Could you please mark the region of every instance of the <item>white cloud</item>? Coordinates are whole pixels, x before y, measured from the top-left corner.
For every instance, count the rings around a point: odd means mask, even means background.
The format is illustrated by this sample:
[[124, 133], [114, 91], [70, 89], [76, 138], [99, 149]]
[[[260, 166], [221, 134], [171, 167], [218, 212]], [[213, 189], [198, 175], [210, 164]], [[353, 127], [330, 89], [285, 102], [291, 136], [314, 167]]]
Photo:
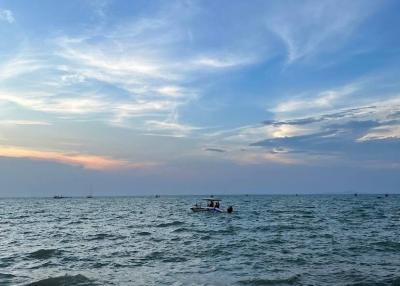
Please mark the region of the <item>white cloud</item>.
[[283, 153], [271, 153], [264, 150], [256, 150], [252, 149], [252, 150], [244, 152], [236, 152], [232, 154], [228, 154], [228, 158], [240, 164], [247, 165], [253, 165], [262, 164], [275, 163], [287, 165], [295, 165], [305, 163], [299, 159], [298, 159], [291, 155]]
[[166, 96], [175, 97], [180, 97], [184, 95], [184, 92], [181, 87], [175, 86], [163, 86], [157, 89], [157, 91], [161, 94]]
[[201, 67], [214, 68], [219, 69], [236, 67], [251, 63], [252, 61], [249, 59], [243, 56], [235, 55], [237, 56], [229, 57], [215, 57], [207, 56], [201, 57], [193, 61], [194, 65], [197, 65]]
[[268, 139], [281, 138], [306, 135], [316, 132], [318, 128], [314, 126], [299, 126], [287, 124], [281, 124], [277, 125], [257, 125], [243, 126], [243, 127], [227, 131], [208, 134], [208, 140], [214, 140], [213, 142], [218, 146], [222, 148], [239, 149], [245, 148], [249, 148], [249, 145], [256, 142]]
[[9, 23], [10, 23], [10, 24], [15, 22], [15, 19], [13, 13], [9, 10], [1, 10], [0, 8], [0, 21], [5, 21]]
[[92, 95], [88, 94], [84, 96], [66, 97], [45, 93], [28, 92], [18, 93], [0, 90], [0, 101], [16, 104], [28, 109], [61, 115], [78, 115], [102, 114], [102, 118], [109, 121], [114, 124], [121, 123], [119, 126], [124, 126], [122, 121], [134, 117], [145, 117], [153, 114], [156, 116], [167, 116], [175, 111], [177, 107], [177, 102], [166, 100], [115, 100], [111, 97], [96, 95]]
[[358, 141], [360, 142], [372, 140], [396, 139], [400, 139], [400, 125], [385, 125], [374, 128], [372, 128], [368, 133], [357, 140]]
[[312, 112], [318, 112], [318, 111], [336, 108], [341, 103], [346, 100], [350, 96], [356, 92], [360, 89], [360, 83], [353, 83], [345, 86], [334, 89], [318, 92], [315, 96], [305, 95], [296, 97], [279, 103], [274, 107], [269, 110], [270, 111], [276, 113], [278, 117], [290, 115], [292, 113], [298, 116], [299, 114]]
[[4, 91], [0, 91], [0, 101], [9, 102], [16, 104], [28, 109], [52, 113], [67, 114], [81, 114], [101, 112], [107, 111], [109, 106], [103, 101], [95, 97], [89, 97], [89, 96], [78, 98], [63, 98], [47, 93], [26, 92], [22, 93], [15, 93]]
[[[66, 40], [60, 45], [65, 48], [59, 52], [59, 55], [70, 61], [77, 63], [83, 68], [90, 68], [98, 70], [101, 70], [110, 75], [119, 76], [123, 76], [128, 74], [133, 75], [139, 75], [144, 77], [149, 76], [147, 77], [161, 78], [167, 76], [161, 72], [161, 66], [156, 62], [137, 55], [131, 54], [123, 57], [116, 51], [114, 49], [110, 41], [110, 46], [102, 49], [99, 49], [97, 45], [90, 45], [84, 42], [80, 42], [74, 45], [70, 44], [74, 42], [70, 40]], [[122, 54], [126, 55], [126, 51]]]
[[191, 132], [200, 128], [197, 128], [192, 126], [186, 125], [171, 121], [163, 121], [149, 120], [145, 122], [146, 129], [147, 127], [149, 131], [149, 132], [153, 133], [155, 135], [159, 134], [160, 135], [175, 137], [184, 137], [188, 136]]
[[44, 64], [36, 59], [28, 58], [20, 56], [19, 56], [7, 61], [0, 65], [0, 80], [4, 81], [22, 76], [23, 75], [29, 74], [44, 68]]
[[[205, 55], [199, 58], [198, 50], [184, 55], [180, 54], [181, 41], [187, 34], [172, 15], [159, 18], [140, 18], [135, 21], [121, 24], [112, 29], [102, 28], [95, 28], [73, 37], [59, 36], [48, 42], [53, 44], [52, 49], [45, 58], [38, 53], [25, 52], [24, 58], [18, 56], [9, 60], [0, 70], [0, 79], [4, 80], [0, 93], [0, 101], [13, 103], [28, 109], [60, 115], [92, 116], [116, 126], [148, 130], [154, 128], [153, 132], [166, 129], [167, 125], [154, 124], [154, 122], [169, 122], [171, 128], [181, 133], [183, 124], [176, 119], [171, 123], [170, 118], [179, 112], [180, 107], [189, 103], [201, 94], [197, 87], [189, 83], [198, 77], [199, 73], [228, 68], [244, 64], [243, 57], [235, 57], [234, 53], [225, 58], [218, 58]], [[24, 76], [24, 85], [15, 85], [15, 80]], [[129, 120], [134, 117], [143, 117], [143, 120]], [[143, 124], [145, 119], [152, 124]]]
[[[152, 11], [150, 15], [140, 15], [131, 20], [117, 21], [112, 27], [100, 24], [86, 29], [80, 33], [70, 36], [59, 34], [55, 38], [46, 39], [47, 49], [44, 54], [32, 47], [24, 51], [24, 57], [16, 57], [10, 60], [0, 68], [0, 78], [3, 82], [0, 91], [0, 100], [18, 105], [24, 108], [73, 118], [88, 117], [122, 127], [165, 133], [166, 129], [174, 130], [175, 134], [188, 134], [188, 129], [182, 128], [185, 124], [175, 119], [171, 121], [172, 117], [180, 112], [181, 107], [191, 103], [202, 94], [202, 88], [196, 85], [197, 80], [211, 71], [220, 72], [253, 63], [259, 52], [246, 53], [249, 49], [239, 45], [232, 50], [230, 42], [236, 41], [236, 36], [227, 41], [219, 54], [196, 46], [187, 50], [188, 30], [193, 23], [192, 16], [197, 17], [195, 10], [186, 8], [187, 4], [192, 8], [193, 3], [180, 4], [176, 3]], [[107, 1], [101, 1], [92, 5], [105, 22]], [[199, 31], [195, 29], [190, 33], [192, 42], [196, 40]], [[23, 85], [14, 84], [23, 77]], [[188, 21], [186, 25], [182, 25], [183, 21]]]
[[85, 77], [82, 75], [78, 73], [70, 73], [61, 76], [61, 81], [68, 85], [74, 85], [72, 84], [82, 83], [85, 81]]
[[[296, 117], [291, 116], [290, 119], [284, 119], [268, 122], [264, 125], [253, 125], [211, 133], [206, 136], [208, 144], [227, 152], [207, 152], [207, 155], [231, 160], [245, 164], [261, 164], [269, 162], [288, 164], [314, 164], [340, 162], [344, 164], [346, 160], [344, 156], [348, 156], [342, 148], [351, 144], [373, 140], [400, 139], [400, 96], [395, 96], [384, 100], [372, 99], [365, 105], [353, 105], [340, 109], [329, 109], [325, 112], [319, 111], [318, 115], [312, 115]], [[344, 88], [343, 93], [350, 92], [350, 88]], [[318, 150], [319, 146], [324, 151], [324, 155]], [[329, 145], [328, 141], [337, 143]], [[325, 91], [323, 95], [330, 96]], [[333, 146], [338, 144], [338, 150]], [[306, 105], [301, 107], [307, 109]], [[311, 146], [309, 151], [307, 146]], [[325, 145], [327, 149], [323, 149]], [[312, 148], [316, 148], [315, 152]]]
[[36, 125], [43, 125], [41, 126], [51, 125], [50, 123], [46, 121], [28, 120], [0, 120], [0, 125], [10, 126], [21, 125], [29, 125], [27, 126]]

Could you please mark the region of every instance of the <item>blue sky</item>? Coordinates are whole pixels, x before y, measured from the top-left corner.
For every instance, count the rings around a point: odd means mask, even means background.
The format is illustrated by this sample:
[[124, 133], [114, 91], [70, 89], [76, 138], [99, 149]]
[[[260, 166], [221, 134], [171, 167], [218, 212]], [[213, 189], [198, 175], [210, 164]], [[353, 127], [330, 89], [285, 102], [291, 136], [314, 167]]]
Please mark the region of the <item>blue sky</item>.
[[0, 164], [1, 196], [51, 195], [58, 193], [77, 195], [87, 193], [89, 188], [99, 195], [117, 194], [250, 193], [398, 192], [400, 184], [400, 36], [399, 1], [88, 1], [2, 1], [0, 5]]

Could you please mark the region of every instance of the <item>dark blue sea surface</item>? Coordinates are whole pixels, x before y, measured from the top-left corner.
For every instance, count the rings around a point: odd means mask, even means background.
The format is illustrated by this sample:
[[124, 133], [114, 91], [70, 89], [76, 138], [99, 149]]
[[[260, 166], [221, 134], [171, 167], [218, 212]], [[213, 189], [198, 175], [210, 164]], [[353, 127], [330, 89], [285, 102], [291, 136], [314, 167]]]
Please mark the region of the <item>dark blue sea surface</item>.
[[400, 196], [349, 195], [251, 196], [222, 196], [224, 206], [234, 205], [233, 214], [192, 213], [188, 208], [200, 198], [193, 196], [129, 197], [124, 198], [0, 199], [0, 285], [219, 285], [400, 285]]

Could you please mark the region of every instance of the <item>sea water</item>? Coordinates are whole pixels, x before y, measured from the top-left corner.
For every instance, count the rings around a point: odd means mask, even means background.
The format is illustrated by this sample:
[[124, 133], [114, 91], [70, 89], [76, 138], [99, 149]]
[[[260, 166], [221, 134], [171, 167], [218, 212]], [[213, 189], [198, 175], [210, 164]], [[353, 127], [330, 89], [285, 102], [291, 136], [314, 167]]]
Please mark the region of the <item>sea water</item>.
[[200, 198], [193, 196], [130, 197], [110, 198], [20, 199], [0, 199], [0, 285], [237, 285], [400, 285], [400, 196], [345, 195], [251, 196], [222, 196], [224, 206], [233, 205], [234, 213], [192, 213], [189, 207]]

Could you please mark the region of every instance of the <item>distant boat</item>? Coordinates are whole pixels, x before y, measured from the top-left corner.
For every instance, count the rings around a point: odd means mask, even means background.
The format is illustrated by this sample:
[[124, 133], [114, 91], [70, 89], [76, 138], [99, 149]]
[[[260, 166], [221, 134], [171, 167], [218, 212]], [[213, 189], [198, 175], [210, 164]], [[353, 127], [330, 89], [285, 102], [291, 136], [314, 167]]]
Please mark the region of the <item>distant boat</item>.
[[155, 198], [159, 198], [161, 196], [157, 194], [156, 196], [155, 194]]
[[64, 196], [60, 195], [56, 195], [52, 197], [55, 199], [61, 199], [66, 198]]
[[210, 197], [212, 198], [208, 198], [202, 199], [207, 202], [207, 206], [202, 206], [202, 204], [201, 202], [197, 203], [190, 208], [193, 212], [202, 212], [206, 211], [207, 212], [220, 213], [224, 212], [231, 213], [233, 212], [233, 208], [234, 207], [230, 206], [225, 210], [220, 206], [221, 199], [216, 199], [218, 198]]
[[85, 197], [88, 198], [93, 198], [93, 195], [92, 186], [90, 186], [90, 193]]

